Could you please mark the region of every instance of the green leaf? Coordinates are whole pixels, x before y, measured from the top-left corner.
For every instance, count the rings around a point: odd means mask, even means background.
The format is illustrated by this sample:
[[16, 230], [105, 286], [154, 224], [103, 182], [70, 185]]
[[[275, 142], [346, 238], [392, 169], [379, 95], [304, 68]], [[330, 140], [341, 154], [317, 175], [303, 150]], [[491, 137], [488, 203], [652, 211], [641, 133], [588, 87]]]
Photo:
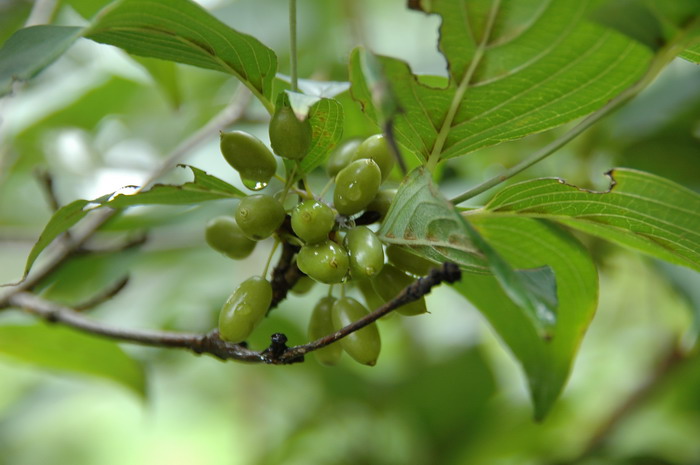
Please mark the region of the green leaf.
[[301, 162], [300, 166], [303, 173], [308, 173], [325, 162], [329, 156], [331, 150], [335, 147], [342, 137], [344, 117], [342, 105], [335, 99], [322, 98], [311, 107], [309, 113], [310, 122], [312, 129], [312, 144], [308, 154], [304, 158]]
[[556, 323], [556, 284], [552, 270], [545, 267], [531, 270], [514, 270], [441, 194], [432, 183], [431, 174], [420, 167], [408, 175], [400, 187], [378, 234], [382, 241], [411, 247], [417, 253], [439, 263], [450, 261], [457, 263], [465, 271], [481, 273], [491, 272], [509, 297], [519, 306], [542, 337], [548, 337], [548, 330]]
[[595, 312], [598, 288], [596, 269], [586, 249], [568, 233], [547, 222], [527, 218], [498, 216], [490, 214], [481, 214], [470, 217], [471, 222], [496, 250], [515, 266], [526, 268], [547, 266], [553, 268], [557, 281], [558, 313], [551, 340], [543, 340], [529, 323], [527, 317], [509, 298], [493, 276], [467, 274], [454, 287], [483, 313], [497, 333], [521, 364], [526, 375], [535, 409], [535, 418], [543, 419], [564, 387], [581, 340]]
[[28, 273], [40, 253], [61, 234], [65, 232], [86, 216], [88, 212], [85, 208], [90, 202], [86, 200], [77, 200], [62, 207], [54, 213], [31, 250], [26, 262], [24, 274]]
[[63, 0], [63, 3], [69, 5], [85, 19], [90, 19], [105, 6], [112, 2], [112, 0]]
[[[586, 18], [595, 2], [534, 0], [530, 2], [514, 0], [435, 0], [424, 3], [429, 12], [441, 15], [440, 48], [449, 63], [450, 84], [447, 88], [431, 87], [412, 73], [406, 63], [392, 58], [377, 57], [389, 86], [403, 112], [396, 116], [394, 129], [398, 142], [422, 158], [445, 159], [463, 155], [478, 149], [552, 128], [595, 111], [641, 77], [646, 70], [652, 55], [644, 46], [614, 31], [593, 23]], [[362, 73], [359, 52], [351, 56], [351, 92], [369, 115], [377, 119], [366, 77]]]
[[145, 376], [141, 365], [127, 354], [115, 343], [102, 338], [84, 334], [71, 329], [43, 324], [28, 326], [0, 326], [0, 353], [4, 354], [24, 362], [44, 368], [90, 375], [108, 379], [119, 383], [140, 395], [145, 397]]
[[608, 173], [613, 183], [608, 191], [596, 192], [583, 189], [567, 184], [561, 179], [539, 179], [522, 182], [508, 187], [494, 196], [484, 209], [493, 212], [554, 219], [569, 226], [664, 260], [700, 271], [700, 195], [662, 177], [630, 169], [616, 169]]
[[679, 56], [691, 62], [696, 64], [700, 64], [700, 43], [695, 45], [688, 48], [682, 52]]
[[591, 17], [603, 25], [614, 29], [643, 44], [653, 50], [659, 49], [664, 43], [662, 26], [659, 19], [650, 8], [645, 0], [613, 0], [605, 3], [593, 12]]
[[5, 42], [0, 50], [0, 96], [7, 94], [11, 90], [12, 84], [15, 80], [27, 80], [33, 77], [59, 57], [68, 49], [81, 34], [82, 29], [78, 27], [70, 27], [41, 25], [43, 26], [34, 26], [18, 30]]
[[109, 196], [107, 200], [100, 201], [101, 205], [116, 208], [123, 208], [138, 205], [185, 205], [220, 199], [245, 197], [247, 195], [233, 186], [197, 168], [186, 165], [178, 165], [184, 168], [189, 168], [194, 173], [194, 181], [179, 185], [168, 185], [158, 184], [147, 190], [131, 195], [120, 194]]
[[251, 36], [238, 32], [220, 21], [194, 2], [187, 0], [121, 0], [106, 8], [98, 15], [94, 24], [87, 30], [85, 37], [103, 43], [120, 47], [131, 54], [168, 60], [232, 74], [239, 79], [271, 110], [272, 85], [277, 68], [277, 58], [273, 51]]

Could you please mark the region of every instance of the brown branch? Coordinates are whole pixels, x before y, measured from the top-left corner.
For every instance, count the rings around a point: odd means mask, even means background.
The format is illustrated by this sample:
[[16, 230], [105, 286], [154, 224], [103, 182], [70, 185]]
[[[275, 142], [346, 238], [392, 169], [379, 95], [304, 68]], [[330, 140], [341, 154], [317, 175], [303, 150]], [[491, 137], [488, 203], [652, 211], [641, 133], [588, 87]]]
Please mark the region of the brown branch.
[[442, 282], [455, 282], [461, 279], [461, 272], [458, 266], [452, 263], [446, 263], [440, 268], [434, 269], [425, 277], [419, 279], [405, 288], [393, 299], [361, 319], [354, 322], [327, 336], [304, 345], [286, 347], [287, 338], [284, 334], [276, 333], [271, 336], [271, 345], [260, 353], [249, 349], [245, 343], [234, 344], [221, 340], [216, 330], [205, 334], [119, 328], [106, 325], [92, 320], [73, 309], [44, 299], [28, 292], [15, 293], [9, 297], [6, 306], [17, 307], [28, 313], [44, 319], [49, 322], [65, 325], [84, 332], [121, 341], [156, 347], [177, 348], [187, 349], [199, 354], [206, 353], [224, 360], [230, 359], [248, 362], [279, 365], [290, 364], [303, 361], [305, 354], [326, 346], [370, 324], [398, 307], [421, 298]]
[[286, 298], [288, 292], [303, 274], [299, 269], [293, 259], [295, 254], [299, 251], [299, 247], [293, 245], [284, 241], [281, 255], [272, 273], [271, 285], [273, 290], [273, 296], [270, 310], [276, 307], [280, 302]]
[[82, 312], [93, 308], [109, 300], [115, 296], [125, 288], [129, 281], [129, 277], [127, 276], [92, 297], [72, 307], [73, 310], [77, 312]]

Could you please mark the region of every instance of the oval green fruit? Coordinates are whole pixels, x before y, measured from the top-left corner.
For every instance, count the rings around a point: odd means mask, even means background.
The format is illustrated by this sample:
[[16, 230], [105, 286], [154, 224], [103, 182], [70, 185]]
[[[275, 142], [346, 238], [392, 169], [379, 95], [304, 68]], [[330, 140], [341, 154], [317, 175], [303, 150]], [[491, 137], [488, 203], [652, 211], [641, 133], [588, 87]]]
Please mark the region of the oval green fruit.
[[395, 164], [395, 158], [385, 138], [382, 134], [377, 134], [367, 138], [358, 146], [352, 160], [367, 159], [372, 159], [377, 163], [381, 171], [382, 181], [386, 180]]
[[244, 184], [255, 191], [265, 187], [276, 172], [277, 164], [274, 156], [261, 140], [252, 135], [242, 131], [235, 131], [228, 133], [220, 133], [220, 150], [226, 160], [239, 174]]
[[266, 314], [272, 301], [272, 286], [267, 280], [259, 276], [253, 276], [240, 284], [227, 300], [221, 309], [218, 327], [221, 339], [232, 343], [240, 343], [248, 337]]
[[312, 137], [312, 130], [310, 122], [308, 118], [302, 121], [298, 119], [291, 107], [283, 106], [277, 109], [270, 122], [269, 127], [269, 133], [270, 141], [273, 151], [278, 155], [284, 158], [296, 160], [302, 159], [307, 153], [311, 145]]
[[301, 276], [292, 287], [290, 290], [293, 294], [298, 295], [304, 295], [308, 293], [313, 287], [316, 282], [312, 279], [307, 276]]
[[341, 283], [347, 274], [349, 267], [349, 259], [347, 253], [343, 247], [330, 240], [324, 242], [303, 246], [297, 256], [297, 265], [299, 269], [310, 277], [317, 281], [328, 284]]
[[378, 165], [372, 160], [368, 159], [361, 159], [351, 163], [340, 171], [337, 175], [335, 181], [336, 184], [334, 192], [334, 206], [341, 215], [349, 216], [361, 211], [374, 199], [379, 189], [381, 182], [381, 172]]
[[335, 224], [335, 214], [331, 208], [325, 204], [314, 200], [305, 200], [297, 205], [292, 212], [291, 217], [291, 226], [296, 235], [307, 243], [310, 244], [321, 242], [328, 239], [328, 235]]
[[215, 250], [233, 259], [241, 259], [250, 255], [255, 248], [256, 242], [248, 238], [242, 231], [237, 224], [235, 218], [228, 216], [219, 216], [209, 221], [206, 226], [205, 235], [206, 242]]
[[359, 279], [372, 277], [378, 274], [381, 270], [384, 264], [384, 253], [382, 243], [372, 231], [365, 226], [359, 226], [348, 231], [344, 239], [344, 245], [348, 253], [350, 262], [350, 272], [353, 277]]
[[366, 210], [376, 212], [380, 215], [378, 221], [381, 221], [385, 217], [396, 194], [397, 190], [395, 189], [383, 189], [378, 191], [378, 192], [374, 199], [367, 205]]
[[418, 276], [424, 276], [428, 274], [430, 270], [439, 266], [429, 260], [412, 253], [409, 249], [398, 245], [392, 244], [386, 248], [386, 254], [390, 263], [394, 265], [399, 269], [407, 273]]
[[238, 225], [245, 235], [253, 240], [260, 240], [268, 237], [280, 227], [283, 222], [286, 215], [285, 211], [281, 203], [273, 197], [261, 194], [246, 197], [240, 200], [235, 212], [235, 218]]
[[[373, 288], [381, 298], [388, 302], [394, 298], [407, 286], [416, 281], [411, 277], [391, 264], [385, 264], [381, 272], [372, 281]], [[425, 300], [422, 296], [420, 299], [409, 303], [397, 308], [397, 312], [403, 315], [410, 316], [426, 313], [427, 311]]]
[[[381, 342], [379, 332], [375, 322], [374, 322], [361, 329], [350, 334], [339, 341], [343, 349], [354, 359], [360, 363], [371, 366], [375, 365], [381, 349]], [[342, 297], [336, 301], [332, 308], [332, 314], [333, 326], [336, 331], [347, 325], [356, 321], [365, 316], [370, 312], [358, 301], [350, 297]]]
[[[315, 306], [312, 312], [309, 323], [308, 332], [309, 339], [313, 341], [335, 332], [332, 319], [332, 308], [336, 300], [334, 297], [322, 297]], [[318, 361], [322, 364], [330, 366], [337, 364], [342, 354], [342, 347], [340, 343], [336, 342], [313, 352]]]
[[349, 139], [341, 144], [340, 146], [333, 151], [326, 165], [327, 174], [331, 177], [335, 177], [339, 171], [346, 167], [351, 162], [352, 162], [357, 148], [361, 143], [362, 139]]

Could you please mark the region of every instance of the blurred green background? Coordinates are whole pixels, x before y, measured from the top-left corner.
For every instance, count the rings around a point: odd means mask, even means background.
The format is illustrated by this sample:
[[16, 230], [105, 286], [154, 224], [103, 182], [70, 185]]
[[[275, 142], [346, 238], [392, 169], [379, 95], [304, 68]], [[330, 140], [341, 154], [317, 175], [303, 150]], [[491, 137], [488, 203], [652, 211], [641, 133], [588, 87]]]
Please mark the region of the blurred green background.
[[[544, 423], [534, 423], [522, 372], [478, 312], [447, 287], [438, 288], [427, 298], [433, 313], [413, 318], [393, 318], [381, 323], [383, 352], [376, 368], [362, 367], [346, 358], [338, 367], [324, 368], [310, 357], [307, 363], [285, 367], [236, 364], [180, 351], [123, 346], [144, 365], [148, 376], [147, 396], [142, 397], [117, 384], [95, 378], [46, 371], [0, 355], [0, 465], [71, 464], [493, 464], [700, 464], [700, 361], [696, 356], [654, 378], [672, 347], [692, 348], [700, 309], [700, 277], [691, 271], [661, 264], [600, 241], [581, 236], [597, 259], [601, 283], [600, 304], [562, 398]], [[139, 184], [167, 153], [228, 103], [238, 83], [214, 72], [131, 57], [116, 49], [81, 39], [67, 54], [13, 96], [0, 99], [0, 283], [19, 280], [28, 253], [51, 213], [34, 171], [46, 167], [55, 178], [57, 195], [64, 204], [78, 198], [95, 198], [129, 184]], [[92, 316], [122, 326], [205, 332], [215, 325], [218, 309], [235, 285], [264, 263], [269, 247], [260, 247], [246, 260], [236, 263], [212, 251], [204, 243], [203, 226], [210, 217], [233, 211], [229, 202], [213, 202], [195, 207], [138, 207], [110, 225], [114, 235], [151, 226], [148, 243], [141, 250], [74, 260], [45, 285], [45, 295], [64, 303], [78, 302], [129, 273], [131, 282], [116, 298], [100, 307]], [[700, 68], [679, 59], [643, 95], [549, 159], [519, 177], [560, 176], [577, 185], [600, 189], [608, 187], [604, 173], [617, 165], [649, 170], [700, 192]], [[445, 61], [436, 49], [438, 19], [406, 10], [404, 0], [299, 0], [300, 76], [324, 80], [347, 80], [346, 61], [352, 46], [362, 42], [379, 53], [407, 60], [416, 73], [445, 75]], [[209, 0], [200, 2], [233, 28], [255, 35], [278, 54], [281, 73], [288, 73], [286, 0]], [[567, 129], [563, 128], [452, 160], [443, 171], [442, 187], [449, 197], [513, 164]], [[306, 296], [288, 298], [257, 330], [250, 345], [261, 349], [271, 332], [285, 332], [293, 343], [303, 343], [310, 310], [325, 290], [319, 286]], [[215, 136], [185, 160], [240, 187], [239, 178], [220, 157]], [[26, 22], [34, 2], [9, 0], [0, 3], [0, 43]], [[68, 0], [56, 4], [55, 24], [83, 24], [100, 2]], [[576, 460], [619, 408], [651, 378], [654, 386], [605, 433], [601, 446]], [[253, 104], [237, 127], [267, 138], [265, 111]], [[377, 130], [349, 103], [345, 136], [367, 135]], [[0, 324], [31, 321], [16, 312], [2, 312]], [[182, 182], [185, 175], [179, 169], [168, 178]]]

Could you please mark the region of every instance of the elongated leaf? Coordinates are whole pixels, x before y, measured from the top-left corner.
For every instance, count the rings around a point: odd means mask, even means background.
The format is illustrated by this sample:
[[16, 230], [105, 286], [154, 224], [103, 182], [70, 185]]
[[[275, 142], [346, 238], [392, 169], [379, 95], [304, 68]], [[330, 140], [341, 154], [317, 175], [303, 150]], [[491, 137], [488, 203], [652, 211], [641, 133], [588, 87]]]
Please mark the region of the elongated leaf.
[[0, 50], [0, 96], [7, 94], [11, 90], [12, 82], [16, 80], [28, 80], [34, 76], [64, 53], [75, 41], [81, 34], [82, 29], [78, 27], [70, 27], [42, 25], [30, 27], [18, 30], [5, 42]]
[[493, 276], [467, 274], [454, 287], [477, 307], [486, 317], [494, 329], [523, 367], [534, 403], [536, 419], [543, 419], [564, 387], [581, 340], [595, 312], [598, 290], [596, 269], [586, 249], [568, 233], [553, 225], [540, 220], [484, 214], [472, 216], [471, 221], [488, 242], [514, 266], [523, 267], [541, 267], [546, 265], [554, 270], [557, 281], [558, 313], [551, 340], [547, 341], [540, 338], [523, 313], [509, 298]]
[[555, 324], [557, 302], [554, 276], [551, 269], [545, 267], [532, 270], [514, 270], [438, 191], [433, 185], [430, 174], [424, 169], [420, 168], [411, 173], [402, 184], [378, 233], [383, 242], [407, 245], [418, 253], [437, 262], [451, 261], [460, 265], [464, 270], [478, 273], [491, 272], [509, 297], [522, 309], [542, 337], [548, 336], [548, 330]]
[[25, 266], [25, 276], [29, 271], [37, 258], [42, 251], [60, 235], [65, 232], [80, 221], [88, 212], [85, 208], [90, 202], [86, 200], [77, 200], [62, 207], [54, 213], [31, 250]]
[[572, 227], [673, 263], [689, 267], [700, 271], [700, 195], [666, 179], [651, 174], [629, 169], [615, 169], [609, 173], [612, 183], [611, 188], [604, 192], [595, 192], [582, 189], [567, 184], [561, 179], [538, 179], [515, 184], [496, 194], [485, 208], [493, 213], [515, 213], [526, 216], [550, 218]]
[[700, 43], [688, 48], [682, 52], [679, 56], [693, 63], [700, 64]]
[[238, 32], [224, 24], [194, 2], [187, 0], [121, 0], [103, 10], [85, 34], [87, 38], [122, 48], [131, 54], [168, 60], [232, 74], [239, 78], [267, 107], [271, 108], [272, 85], [277, 68], [277, 58], [273, 51], [251, 36]]
[[232, 198], [243, 198], [246, 194], [233, 186], [197, 168], [191, 166], [181, 165], [190, 169], [194, 175], [194, 181], [179, 185], [168, 185], [158, 184], [147, 190], [131, 195], [119, 194], [99, 203], [114, 208], [123, 208], [136, 205], [183, 205], [194, 204], [205, 201]]
[[301, 166], [302, 172], [306, 173], [311, 171], [322, 164], [326, 161], [331, 151], [341, 139], [343, 132], [343, 122], [344, 118], [342, 105], [335, 99], [322, 98], [311, 107], [309, 113], [310, 122], [312, 127], [312, 145], [308, 153], [301, 162]]
[[67, 328], [39, 324], [31, 326], [0, 326], [0, 353], [30, 364], [45, 368], [100, 377], [119, 383], [134, 391], [141, 396], [145, 396], [145, 378], [143, 370], [139, 363], [128, 355], [115, 343], [102, 338], [87, 335]]
[[[445, 88], [431, 87], [412, 73], [406, 63], [392, 58], [378, 57], [392, 92], [404, 112], [395, 118], [395, 133], [399, 142], [425, 160], [432, 154], [443, 159], [463, 155], [478, 149], [552, 128], [596, 110], [639, 78], [646, 69], [652, 54], [649, 50], [637, 42], [592, 22], [586, 18], [594, 6], [594, 1], [535, 0], [528, 2], [516, 0], [435, 0], [421, 3], [429, 12], [441, 15], [440, 48], [449, 63], [450, 84]], [[360, 53], [356, 51], [351, 58], [351, 92], [369, 114], [376, 116], [360, 61]]]

